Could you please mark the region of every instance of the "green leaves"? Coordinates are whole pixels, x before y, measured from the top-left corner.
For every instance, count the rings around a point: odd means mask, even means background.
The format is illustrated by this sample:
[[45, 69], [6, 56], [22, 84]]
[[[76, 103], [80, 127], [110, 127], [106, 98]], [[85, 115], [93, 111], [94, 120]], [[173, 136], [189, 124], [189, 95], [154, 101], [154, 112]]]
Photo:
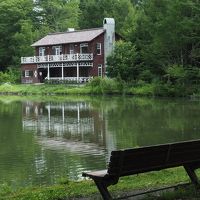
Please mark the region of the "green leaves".
[[50, 28], [50, 30], [55, 31], [66, 31], [68, 27], [69, 28], [78, 28], [78, 21], [80, 12], [79, 7], [79, 1], [77, 0], [66, 1], [64, 0], [39, 0], [37, 5], [40, 9], [39, 8], [40, 12], [38, 13], [42, 16], [40, 18], [42, 22], [42, 24], [44, 24]]
[[[30, 1], [26, 0], [6, 0], [0, 3], [0, 60], [0, 66], [6, 68], [9, 66], [14, 65], [16, 66], [19, 65], [20, 51], [26, 52], [27, 48], [23, 46], [31, 43], [30, 31], [32, 32], [33, 31], [31, 26], [30, 19], [30, 12], [31, 14], [33, 8], [33, 4]], [[30, 49], [29, 47], [29, 51], [30, 53]], [[21, 50], [24, 49], [26, 50]]]
[[80, 11], [79, 8], [79, 0], [64, 1], [66, 0], [54, 0], [48, 1], [40, 0], [36, 1], [24, 0], [5, 0], [0, 2], [0, 71], [8, 68], [9, 67], [20, 67], [20, 57], [25, 56], [32, 56], [34, 53], [34, 49], [30, 45], [35, 41], [50, 32], [57, 31], [66, 31], [68, 27], [73, 27], [78, 28], [78, 20]]
[[135, 80], [139, 72], [138, 66], [136, 64], [137, 54], [135, 46], [130, 42], [126, 42], [120, 41], [116, 43], [114, 52], [113, 53], [107, 60], [108, 66], [107, 70], [110, 77], [116, 77], [119, 75], [121, 76], [122, 80], [128, 81], [129, 80]]
[[115, 0], [80, 0], [80, 6], [81, 14], [79, 20], [79, 24], [80, 28], [89, 28], [102, 27], [103, 19], [106, 17], [110, 17], [115, 18], [116, 24], [116, 31], [121, 34], [125, 34], [126, 30], [124, 30], [124, 27], [127, 27], [128, 23], [130, 23], [131, 19], [129, 18], [134, 15], [132, 14], [136, 11], [135, 10], [132, 3], [128, 0], [119, 0], [121, 1]]

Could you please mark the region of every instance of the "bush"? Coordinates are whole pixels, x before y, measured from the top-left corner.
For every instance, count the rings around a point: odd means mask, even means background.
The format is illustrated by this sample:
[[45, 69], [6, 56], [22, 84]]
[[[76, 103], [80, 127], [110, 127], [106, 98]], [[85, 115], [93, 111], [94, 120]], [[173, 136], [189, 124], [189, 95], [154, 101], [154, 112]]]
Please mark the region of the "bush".
[[99, 77], [95, 77], [95, 78], [91, 80], [88, 84], [88, 85], [92, 87], [96, 87], [100, 86], [101, 80], [103, 78]]
[[132, 87], [126, 92], [129, 94], [140, 95], [144, 96], [142, 95], [147, 96], [154, 96], [155, 85], [153, 84], [141, 84], [134, 87]]
[[9, 69], [5, 72], [0, 72], [0, 84], [5, 83], [19, 83], [20, 81], [20, 71], [17, 69], [10, 69], [12, 68]]
[[104, 78], [96, 77], [87, 84], [87, 86], [91, 87], [91, 91], [92, 93], [101, 94], [116, 94], [123, 93], [124, 86], [124, 82], [118, 77], [114, 79], [108, 78]]
[[4, 72], [6, 73], [0, 72], [0, 83], [4, 83], [12, 81], [11, 80], [11, 79], [8, 73]]

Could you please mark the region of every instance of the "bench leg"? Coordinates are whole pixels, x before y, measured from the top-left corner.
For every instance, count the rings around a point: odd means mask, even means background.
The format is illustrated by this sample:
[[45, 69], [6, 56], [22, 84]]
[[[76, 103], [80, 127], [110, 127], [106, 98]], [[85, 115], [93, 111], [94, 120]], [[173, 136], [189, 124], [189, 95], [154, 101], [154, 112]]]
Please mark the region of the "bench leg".
[[185, 165], [184, 167], [193, 184], [197, 187], [195, 188], [200, 188], [200, 185], [199, 180], [197, 176], [193, 167]]
[[94, 181], [101, 194], [103, 198], [103, 200], [112, 200], [112, 198], [105, 184], [103, 184], [103, 182], [95, 180]]

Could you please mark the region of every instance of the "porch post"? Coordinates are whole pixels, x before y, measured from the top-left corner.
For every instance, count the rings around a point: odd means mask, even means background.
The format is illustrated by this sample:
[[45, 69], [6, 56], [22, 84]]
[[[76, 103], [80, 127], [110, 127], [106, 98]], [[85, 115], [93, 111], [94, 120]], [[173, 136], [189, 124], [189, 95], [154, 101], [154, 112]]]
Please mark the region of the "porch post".
[[77, 129], [78, 128], [77, 132], [80, 133], [80, 107], [78, 106], [80, 106], [78, 102], [77, 105], [77, 115], [78, 125]]
[[51, 128], [51, 114], [50, 103], [47, 107], [48, 113], [48, 122], [49, 132]]
[[48, 69], [47, 76], [47, 80], [49, 80], [50, 76], [49, 63], [48, 65]]
[[64, 80], [64, 71], [63, 62], [62, 65], [62, 80]]
[[77, 83], [79, 83], [79, 63], [77, 61]]

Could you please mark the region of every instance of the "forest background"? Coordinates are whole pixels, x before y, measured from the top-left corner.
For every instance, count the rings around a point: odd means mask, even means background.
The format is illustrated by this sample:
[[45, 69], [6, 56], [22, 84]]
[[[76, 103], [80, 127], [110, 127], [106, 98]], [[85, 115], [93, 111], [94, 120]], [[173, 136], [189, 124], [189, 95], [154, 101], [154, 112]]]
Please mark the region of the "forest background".
[[122, 36], [123, 40], [116, 43], [115, 50], [112, 55], [108, 58], [108, 71], [107, 73], [109, 77], [117, 77], [125, 82], [133, 85], [156, 84], [162, 85], [162, 90], [176, 87], [176, 90], [186, 92], [185, 87], [189, 88], [187, 93], [194, 93], [200, 84], [200, 0], [33, 0], [5, 0], [0, 2], [0, 83], [8, 81], [11, 82], [17, 82], [20, 78], [20, 56], [34, 56], [34, 49], [29, 45], [51, 32], [56, 32], [65, 31], [69, 28], [81, 29], [102, 27], [103, 18], [107, 17], [111, 17], [115, 18], [116, 24], [116, 32]]

